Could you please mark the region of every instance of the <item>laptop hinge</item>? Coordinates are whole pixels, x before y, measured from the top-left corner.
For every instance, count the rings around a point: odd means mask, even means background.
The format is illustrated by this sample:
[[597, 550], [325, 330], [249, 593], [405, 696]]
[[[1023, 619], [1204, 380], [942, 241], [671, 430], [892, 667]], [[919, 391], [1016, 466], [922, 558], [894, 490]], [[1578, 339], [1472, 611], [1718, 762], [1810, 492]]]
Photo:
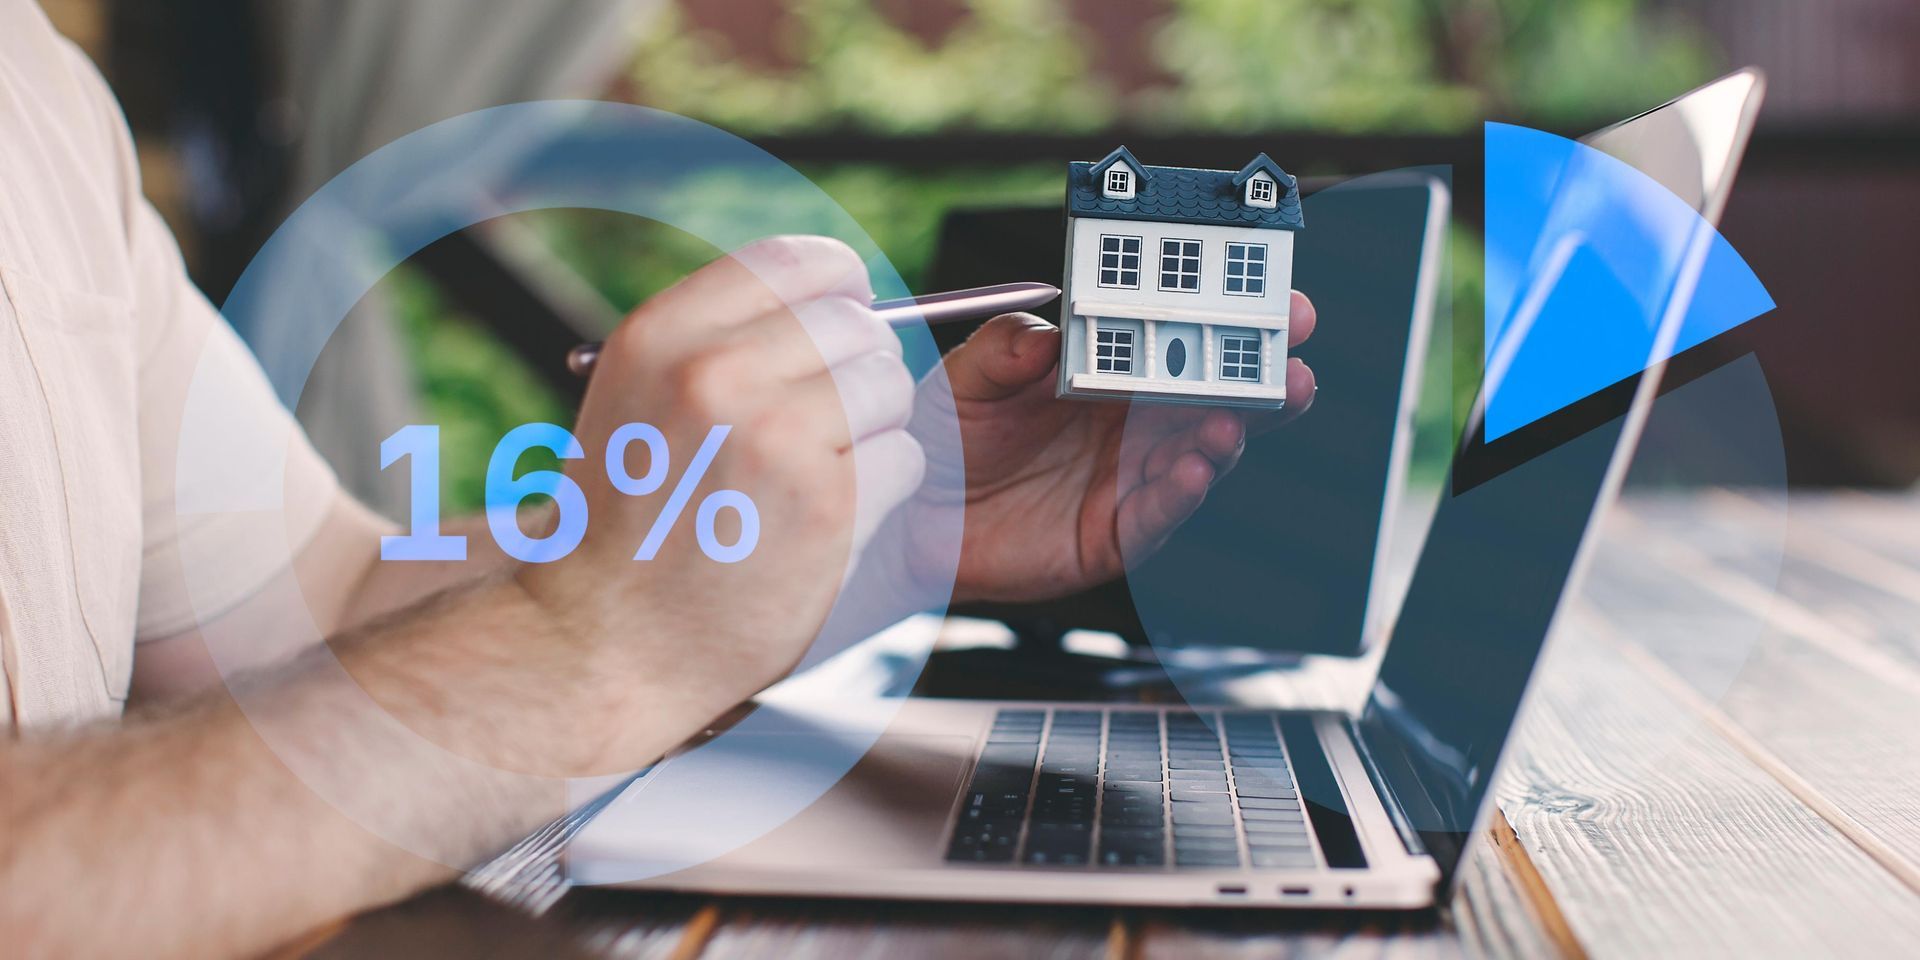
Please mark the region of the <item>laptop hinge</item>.
[[1418, 834], [1413, 828], [1399, 799], [1382, 775], [1365, 739], [1350, 716], [1342, 719], [1349, 736], [1382, 804], [1409, 854], [1424, 855], [1428, 853]]

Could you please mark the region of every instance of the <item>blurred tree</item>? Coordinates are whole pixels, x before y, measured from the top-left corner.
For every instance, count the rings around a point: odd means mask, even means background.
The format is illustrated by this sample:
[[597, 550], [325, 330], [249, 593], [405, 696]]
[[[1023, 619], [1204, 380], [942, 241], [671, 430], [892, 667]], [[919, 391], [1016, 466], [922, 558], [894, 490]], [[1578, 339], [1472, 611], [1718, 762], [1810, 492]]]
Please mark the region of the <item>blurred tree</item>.
[[731, 0], [713, 6], [682, 1], [643, 29], [631, 74], [640, 100], [750, 134], [850, 126], [894, 134], [959, 129], [1093, 130], [1117, 122], [1181, 129], [1459, 130], [1488, 115], [1574, 126], [1647, 106], [1708, 78], [1716, 60], [1700, 31], [1677, 10], [1650, 0], [1057, 0], [940, 0], [931, 6], [896, 0]]
[[670, 6], [643, 28], [634, 56], [633, 78], [641, 101], [748, 134], [851, 125], [891, 133], [912, 133], [959, 127], [981, 129], [1048, 127], [1078, 130], [1097, 129], [1111, 121], [1115, 102], [1090, 77], [1069, 16], [1055, 0], [971, 0], [967, 15], [940, 26], [944, 39], [933, 46], [916, 30], [889, 17], [869, 0], [792, 0], [781, 20], [785, 58], [796, 66], [774, 71], [735, 54], [741, 30], [703, 29], [678, 6]]
[[1458, 129], [1473, 121], [1481, 100], [1471, 88], [1442, 81], [1436, 74], [1434, 53], [1413, 0], [1179, 0], [1176, 13], [1157, 38], [1156, 53], [1176, 83], [1150, 97], [1144, 113], [1167, 125], [1240, 130], [1315, 128], [1341, 131]]

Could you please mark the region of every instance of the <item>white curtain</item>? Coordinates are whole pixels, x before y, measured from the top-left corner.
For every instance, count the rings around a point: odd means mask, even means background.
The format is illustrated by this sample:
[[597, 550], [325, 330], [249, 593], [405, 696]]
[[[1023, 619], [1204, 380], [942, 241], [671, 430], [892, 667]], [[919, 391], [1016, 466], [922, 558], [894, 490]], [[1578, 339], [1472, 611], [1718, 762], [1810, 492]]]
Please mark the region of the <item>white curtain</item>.
[[[290, 119], [297, 136], [289, 200], [293, 206], [366, 153], [421, 127], [477, 109], [524, 100], [598, 96], [623, 67], [639, 20], [663, 0], [277, 0], [261, 5], [279, 60]], [[406, 353], [388, 308], [375, 291], [340, 328], [308, 379], [298, 412], [314, 442], [352, 491], [386, 514], [399, 518], [406, 508], [406, 476], [379, 471], [378, 442], [404, 423], [419, 422]], [[248, 332], [256, 350], [269, 359], [278, 339], [289, 334], [269, 327]]]

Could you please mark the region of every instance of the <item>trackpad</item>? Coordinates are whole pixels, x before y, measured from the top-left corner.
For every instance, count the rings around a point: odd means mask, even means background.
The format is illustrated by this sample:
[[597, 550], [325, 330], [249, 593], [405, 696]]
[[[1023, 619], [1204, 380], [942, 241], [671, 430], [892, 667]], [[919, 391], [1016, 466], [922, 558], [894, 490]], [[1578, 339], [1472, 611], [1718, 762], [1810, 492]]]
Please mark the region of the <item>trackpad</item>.
[[817, 725], [803, 732], [774, 734], [736, 730], [666, 762], [627, 789], [575, 838], [569, 853], [570, 868], [582, 882], [635, 882], [655, 877], [687, 880], [713, 869], [815, 870], [827, 865], [921, 865], [937, 862], [944, 847], [941, 832], [973, 750], [973, 737], [946, 735], [880, 735]]
[[938, 860], [944, 845], [943, 831], [973, 747], [973, 738], [954, 736], [885, 736], [845, 777], [816, 802], [761, 839], [713, 862], [714, 866], [819, 868], [824, 864], [882, 866], [924, 865]]

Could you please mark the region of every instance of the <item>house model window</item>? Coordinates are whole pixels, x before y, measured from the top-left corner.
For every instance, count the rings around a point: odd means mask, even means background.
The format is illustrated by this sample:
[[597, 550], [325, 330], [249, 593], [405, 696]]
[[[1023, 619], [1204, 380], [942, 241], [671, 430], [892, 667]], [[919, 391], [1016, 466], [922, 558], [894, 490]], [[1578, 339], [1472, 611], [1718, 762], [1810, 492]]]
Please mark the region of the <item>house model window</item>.
[[1100, 238], [1101, 248], [1098, 284], [1102, 287], [1129, 289], [1139, 289], [1142, 245], [1142, 237], [1104, 235]]
[[1108, 169], [1105, 175], [1105, 196], [1110, 199], [1131, 199], [1135, 194], [1132, 171], [1119, 163]]
[[1260, 340], [1258, 336], [1242, 335], [1226, 335], [1221, 338], [1220, 365], [1220, 380], [1257, 383], [1260, 379]]
[[1266, 244], [1238, 243], [1228, 242], [1226, 246], [1225, 277], [1224, 291], [1227, 295], [1261, 297], [1265, 295], [1266, 283], [1267, 248]]
[[1197, 240], [1177, 239], [1163, 239], [1162, 246], [1160, 277], [1160, 290], [1187, 292], [1198, 292], [1200, 288], [1201, 242]]
[[1277, 206], [1277, 194], [1275, 181], [1262, 172], [1247, 181], [1247, 202], [1249, 206], [1271, 209]]
[[1099, 373], [1132, 374], [1134, 358], [1134, 332], [1130, 329], [1101, 326], [1096, 329], [1096, 343], [1095, 368]]

